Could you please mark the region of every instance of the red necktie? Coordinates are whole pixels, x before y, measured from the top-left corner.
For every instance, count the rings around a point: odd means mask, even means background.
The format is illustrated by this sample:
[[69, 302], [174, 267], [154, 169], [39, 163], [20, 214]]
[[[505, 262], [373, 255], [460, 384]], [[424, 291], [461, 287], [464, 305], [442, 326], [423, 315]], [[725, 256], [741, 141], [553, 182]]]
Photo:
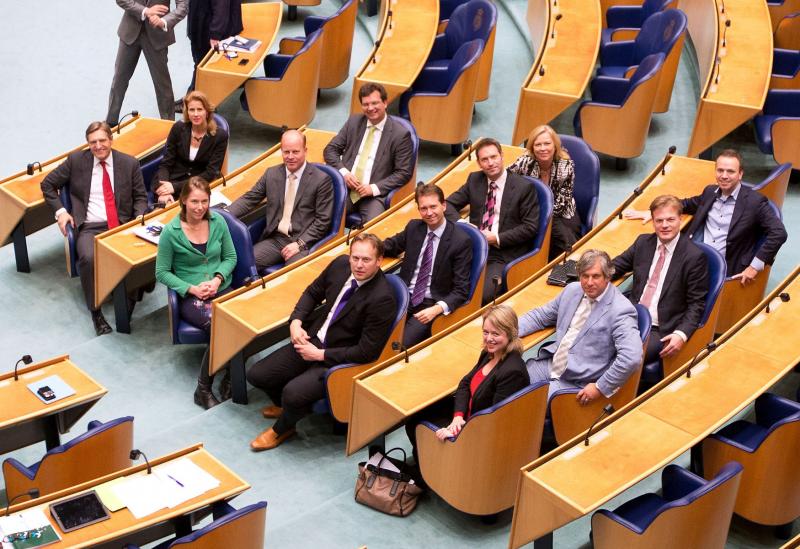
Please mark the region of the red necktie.
[[489, 186], [489, 190], [487, 195], [486, 208], [482, 221], [480, 229], [483, 230], [491, 231], [494, 219], [496, 196], [496, 191], [498, 187], [496, 181], [490, 181]]
[[660, 280], [661, 274], [666, 258], [666, 249], [665, 245], [661, 244], [659, 246], [659, 256], [652, 274], [649, 279], [642, 297], [639, 302], [644, 307], [649, 308], [650, 306]]
[[106, 164], [105, 160], [100, 162], [103, 172], [102, 184], [108, 227], [110, 229], [119, 226], [120, 223], [118, 217], [114, 195], [109, 174], [106, 168]]

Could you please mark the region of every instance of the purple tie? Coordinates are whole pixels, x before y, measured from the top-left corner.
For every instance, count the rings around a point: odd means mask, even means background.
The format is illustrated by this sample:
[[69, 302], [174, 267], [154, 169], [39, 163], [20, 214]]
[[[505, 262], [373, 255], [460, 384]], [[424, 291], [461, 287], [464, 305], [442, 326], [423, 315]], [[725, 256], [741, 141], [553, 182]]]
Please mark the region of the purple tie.
[[486, 204], [486, 209], [482, 220], [480, 229], [490, 231], [492, 227], [494, 219], [497, 183], [494, 181], [490, 181]]
[[411, 306], [415, 307], [422, 303], [431, 277], [433, 258], [433, 244], [436, 236], [434, 232], [428, 232], [427, 242], [423, 254], [422, 262], [418, 274], [411, 298]]
[[346, 305], [349, 300], [358, 288], [356, 280], [352, 280], [349, 288], [345, 291], [335, 309], [330, 321], [329, 326], [334, 322], [341, 312]]

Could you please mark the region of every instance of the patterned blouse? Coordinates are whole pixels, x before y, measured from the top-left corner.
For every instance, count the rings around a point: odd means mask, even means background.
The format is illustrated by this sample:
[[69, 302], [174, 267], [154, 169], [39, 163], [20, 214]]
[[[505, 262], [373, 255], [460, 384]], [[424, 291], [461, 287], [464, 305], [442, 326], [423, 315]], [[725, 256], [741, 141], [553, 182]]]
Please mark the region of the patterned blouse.
[[[554, 196], [554, 216], [570, 219], [576, 214], [576, 208], [573, 194], [574, 176], [574, 162], [570, 159], [560, 159], [553, 162], [550, 169], [550, 179], [549, 184]], [[540, 168], [538, 163], [530, 152], [526, 150], [524, 154], [515, 161], [508, 169], [511, 172], [536, 178], [540, 177]]]

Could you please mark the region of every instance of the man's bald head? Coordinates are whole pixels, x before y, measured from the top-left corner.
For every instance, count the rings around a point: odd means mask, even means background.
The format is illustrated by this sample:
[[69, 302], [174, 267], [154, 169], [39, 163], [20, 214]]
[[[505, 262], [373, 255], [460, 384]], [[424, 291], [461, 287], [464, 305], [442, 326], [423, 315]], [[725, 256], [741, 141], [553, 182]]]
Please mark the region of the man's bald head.
[[291, 173], [295, 172], [302, 167], [306, 159], [306, 136], [297, 130], [286, 130], [281, 137], [281, 151], [283, 160], [286, 167]]

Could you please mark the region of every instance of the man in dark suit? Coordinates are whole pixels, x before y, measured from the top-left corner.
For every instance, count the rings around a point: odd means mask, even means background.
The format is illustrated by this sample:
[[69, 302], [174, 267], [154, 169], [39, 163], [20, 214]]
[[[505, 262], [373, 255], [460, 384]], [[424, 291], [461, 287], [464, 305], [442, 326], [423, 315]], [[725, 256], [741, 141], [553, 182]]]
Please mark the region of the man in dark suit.
[[175, 11], [169, 11], [170, 0], [116, 0], [118, 5], [125, 11], [118, 29], [119, 43], [111, 89], [109, 96], [109, 105], [106, 120], [112, 126], [118, 124], [121, 107], [130, 79], [134, 72], [141, 53], [144, 54], [154, 85], [160, 117], [164, 119], [174, 120], [174, 96], [168, 66], [168, 47], [175, 42], [174, 27], [187, 15], [187, 0], [175, 0]]
[[655, 233], [640, 235], [632, 246], [614, 259], [615, 278], [620, 278], [628, 272], [633, 272], [633, 283], [630, 298], [633, 303], [640, 303], [649, 310], [652, 320], [651, 333], [645, 355], [645, 363], [650, 363], [677, 353], [696, 330], [703, 315], [708, 287], [708, 264], [704, 252], [688, 238], [680, 235], [682, 204], [678, 198], [670, 195], [661, 195], [649, 205]]
[[436, 317], [442, 314], [448, 315], [467, 302], [469, 294], [469, 277], [472, 258], [472, 248], [469, 236], [445, 219], [446, 204], [443, 191], [434, 184], [430, 183], [416, 187], [415, 198], [422, 220], [411, 220], [403, 231], [384, 241], [386, 257], [397, 257], [405, 253], [401, 266], [400, 276], [409, 288], [410, 296], [409, 308], [403, 336], [403, 345], [408, 348], [431, 336], [431, 324]]
[[332, 218], [333, 202], [333, 187], [330, 177], [314, 166], [306, 162], [306, 136], [297, 130], [288, 130], [281, 137], [281, 150], [284, 163], [267, 169], [251, 190], [229, 205], [227, 209], [235, 216], [241, 217], [253, 210], [266, 199], [266, 226], [260, 241], [253, 246], [258, 270], [280, 263], [290, 263], [308, 255], [310, 247], [329, 232]]
[[[738, 152], [729, 149], [724, 151], [716, 158], [716, 185], [708, 185], [699, 196], [682, 199], [683, 211], [694, 216], [683, 232], [691, 239], [708, 244], [716, 249], [725, 257], [727, 265], [727, 276], [739, 279], [743, 286], [753, 281], [766, 264], [772, 264], [778, 251], [788, 237], [783, 224], [773, 211], [766, 197], [742, 185], [743, 170], [741, 157]], [[623, 214], [630, 219], [649, 219], [649, 211], [627, 210]], [[763, 236], [765, 241], [757, 249], [756, 244]]]
[[[220, 41], [232, 36], [237, 35], [243, 31], [241, 0], [189, 0], [189, 10], [187, 22], [187, 35], [190, 39], [191, 51], [194, 63], [194, 70], [188, 91], [194, 91], [197, 66], [211, 48], [216, 48]], [[176, 109], [183, 108], [182, 102], [176, 101]]]
[[367, 83], [360, 88], [359, 93], [363, 114], [351, 116], [339, 132], [325, 148], [323, 154], [325, 163], [339, 170], [342, 174], [350, 192], [346, 212], [358, 211], [364, 224], [384, 211], [384, 199], [389, 192], [407, 183], [412, 177], [415, 161], [411, 136], [408, 130], [386, 113], [388, 103], [386, 90], [379, 84]]
[[[377, 359], [390, 335], [397, 305], [390, 286], [380, 268], [383, 252], [383, 242], [373, 234], [361, 233], [352, 240], [349, 256], [337, 257], [303, 293], [290, 317], [290, 344], [284, 346], [252, 366], [247, 375], [248, 382], [268, 393], [274, 404], [261, 410], [265, 418], [278, 418], [274, 425], [262, 433], [251, 442], [251, 449], [258, 451], [272, 449], [294, 434], [296, 423], [311, 411], [312, 404], [325, 396], [324, 378], [327, 368], [344, 363], [366, 363]], [[318, 306], [322, 306], [319, 314], [314, 313]]]
[[[118, 151], [112, 151], [113, 133], [106, 122], [92, 122], [86, 130], [86, 138], [90, 149], [71, 153], [63, 163], [45, 177], [40, 186], [46, 201], [53, 210], [60, 230], [65, 236], [68, 224], [77, 231], [76, 249], [78, 269], [87, 306], [91, 313], [95, 330], [98, 336], [112, 331], [100, 309], [94, 305], [94, 236], [127, 222], [144, 213], [147, 207], [147, 198], [139, 163], [135, 158]], [[59, 192], [68, 183], [73, 212], [67, 212], [60, 201]]]
[[529, 251], [538, 229], [539, 205], [535, 188], [521, 176], [507, 171], [503, 162], [502, 147], [499, 142], [491, 138], [484, 138], [477, 143], [475, 151], [481, 171], [471, 173], [463, 186], [447, 198], [448, 207], [445, 213], [447, 220], [458, 221], [462, 207], [469, 206], [469, 222], [480, 229], [487, 239], [489, 248], [483, 292], [483, 304], [490, 302], [495, 292], [494, 277], [501, 277], [506, 264]]

